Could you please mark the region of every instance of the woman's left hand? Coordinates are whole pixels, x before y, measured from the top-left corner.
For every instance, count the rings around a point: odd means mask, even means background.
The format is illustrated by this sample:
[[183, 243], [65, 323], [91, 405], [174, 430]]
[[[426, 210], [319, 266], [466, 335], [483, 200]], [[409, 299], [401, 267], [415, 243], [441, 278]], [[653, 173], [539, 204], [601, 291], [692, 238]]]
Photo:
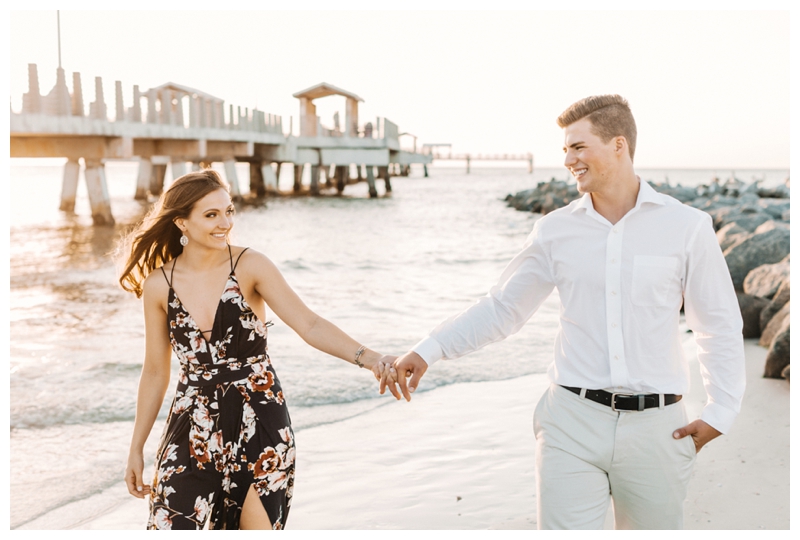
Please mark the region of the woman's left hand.
[[383, 355], [371, 366], [365, 364], [365, 368], [371, 369], [372, 372], [376, 379], [376, 380], [380, 381], [386, 371], [394, 371], [393, 364], [397, 356], [387, 355]]

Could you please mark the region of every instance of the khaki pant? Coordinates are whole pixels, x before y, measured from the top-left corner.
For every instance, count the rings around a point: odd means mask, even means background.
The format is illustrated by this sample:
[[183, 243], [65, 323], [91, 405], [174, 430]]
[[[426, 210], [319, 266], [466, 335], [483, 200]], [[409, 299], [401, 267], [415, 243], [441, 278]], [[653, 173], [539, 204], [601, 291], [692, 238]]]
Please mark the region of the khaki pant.
[[683, 506], [696, 454], [692, 437], [675, 440], [671, 433], [688, 423], [683, 402], [643, 411], [615, 412], [608, 407], [583, 398], [557, 385], [551, 385], [538, 404], [534, 416], [534, 430], [537, 442], [536, 468], [537, 478], [537, 509], [539, 529], [602, 529], [610, 500], [613, 500], [615, 529], [683, 529]]

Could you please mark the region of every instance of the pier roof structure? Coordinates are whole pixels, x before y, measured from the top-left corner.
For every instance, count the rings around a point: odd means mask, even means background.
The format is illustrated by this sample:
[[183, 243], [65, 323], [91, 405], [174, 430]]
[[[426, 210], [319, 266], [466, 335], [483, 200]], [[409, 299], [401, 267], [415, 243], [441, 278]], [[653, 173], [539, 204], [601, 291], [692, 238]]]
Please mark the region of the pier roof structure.
[[198, 97], [222, 102], [222, 99], [211, 95], [202, 91], [183, 85], [172, 82], [168, 82], [161, 85], [150, 89], [149, 91], [164, 92], [162, 91], [168, 90], [189, 95], [194, 95]]
[[301, 98], [312, 100], [333, 95], [340, 95], [363, 103], [364, 99], [353, 93], [342, 89], [328, 83], [323, 82], [301, 91], [294, 93], [293, 97], [300, 99]]
[[[305, 137], [315, 137], [320, 135], [331, 136], [358, 137], [358, 103], [365, 101], [361, 97], [351, 92], [342, 89], [328, 83], [322, 82], [292, 95], [300, 100], [300, 136]], [[345, 130], [341, 131], [337, 124], [333, 130], [324, 130], [316, 113], [316, 107], [313, 102], [316, 99], [334, 95], [339, 95], [346, 98]]]

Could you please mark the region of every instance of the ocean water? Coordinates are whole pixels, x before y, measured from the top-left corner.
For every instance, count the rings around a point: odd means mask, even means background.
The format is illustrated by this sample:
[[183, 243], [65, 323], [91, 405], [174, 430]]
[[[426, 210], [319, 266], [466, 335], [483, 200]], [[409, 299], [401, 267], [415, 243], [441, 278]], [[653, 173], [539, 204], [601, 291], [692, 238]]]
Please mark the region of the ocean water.
[[[10, 356], [9, 360], [11, 529], [77, 501], [87, 499], [118, 482], [122, 478], [135, 410], [135, 399], [144, 346], [141, 302], [118, 287], [113, 251], [121, 233], [141, 218], [148, 204], [133, 200], [137, 163], [109, 162], [106, 167], [116, 227], [92, 227], [85, 189], [81, 184], [74, 216], [58, 211], [62, 169], [60, 160], [12, 160], [10, 170]], [[275, 262], [290, 284], [312, 309], [373, 349], [389, 354], [402, 354], [443, 319], [469, 306], [487, 291], [523, 243], [537, 216], [507, 208], [504, 197], [551, 178], [568, 179], [565, 169], [540, 169], [529, 175], [524, 167], [480, 168], [474, 165], [469, 175], [460, 167], [431, 167], [428, 179], [415, 167], [408, 178], [392, 178], [393, 194], [384, 197], [383, 181], [376, 181], [381, 198], [369, 200], [365, 183], [348, 186], [344, 196], [270, 198], [256, 205], [239, 204], [232, 242], [264, 252]], [[269, 336], [270, 354], [285, 391], [296, 430], [336, 421], [394, 402], [392, 396], [379, 396], [372, 374], [311, 348], [274, 316]], [[459, 382], [506, 379], [546, 371], [557, 326], [558, 298], [555, 292], [520, 332], [504, 341], [453, 362], [440, 362], [426, 374], [419, 391]], [[764, 185], [776, 185], [788, 178], [787, 170], [664, 170], [639, 170], [643, 179], [693, 185], [733, 175], [746, 182], [761, 179]], [[147, 447], [150, 462], [171, 395], [170, 389]], [[287, 166], [280, 185], [287, 191], [292, 181]], [[249, 178], [242, 167], [239, 179]]]

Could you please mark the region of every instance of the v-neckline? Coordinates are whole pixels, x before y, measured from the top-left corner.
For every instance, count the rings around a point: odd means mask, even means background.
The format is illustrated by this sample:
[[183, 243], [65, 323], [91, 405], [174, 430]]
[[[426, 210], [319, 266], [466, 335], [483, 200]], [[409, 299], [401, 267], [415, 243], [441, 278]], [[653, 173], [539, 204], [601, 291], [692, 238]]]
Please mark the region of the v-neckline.
[[224, 303], [222, 299], [228, 289], [229, 282], [233, 279], [235, 280], [234, 272], [230, 271], [226, 280], [222, 291], [219, 295], [219, 298], [212, 322], [212, 326], [209, 332], [209, 338], [206, 338], [196, 321], [178, 295], [173, 285], [170, 285], [170, 290], [172, 291], [173, 295], [180, 305], [183, 311], [191, 322], [192, 325], [206, 344], [209, 352], [211, 351], [211, 339], [213, 336], [213, 332], [217, 325], [217, 321], [220, 311], [220, 306]]

